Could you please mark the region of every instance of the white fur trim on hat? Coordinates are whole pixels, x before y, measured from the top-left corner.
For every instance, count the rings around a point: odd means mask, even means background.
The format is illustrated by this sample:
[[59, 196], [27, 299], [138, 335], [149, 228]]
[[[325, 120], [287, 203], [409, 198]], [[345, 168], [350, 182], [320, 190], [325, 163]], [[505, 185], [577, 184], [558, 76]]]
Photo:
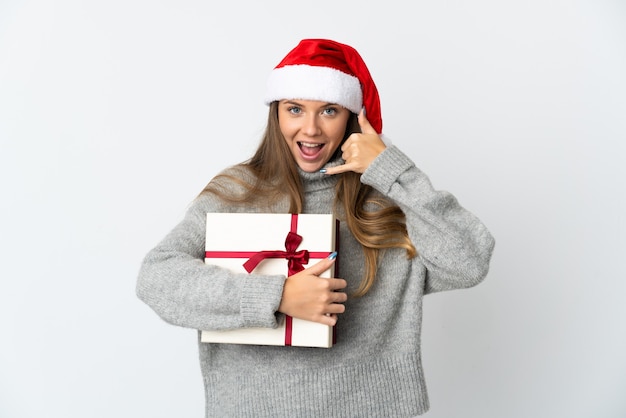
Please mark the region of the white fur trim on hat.
[[359, 79], [334, 68], [304, 65], [289, 65], [274, 69], [270, 74], [267, 85], [267, 90], [264, 103], [269, 104], [274, 101], [288, 99], [315, 100], [338, 104], [357, 114], [359, 113], [363, 105], [362, 92]]

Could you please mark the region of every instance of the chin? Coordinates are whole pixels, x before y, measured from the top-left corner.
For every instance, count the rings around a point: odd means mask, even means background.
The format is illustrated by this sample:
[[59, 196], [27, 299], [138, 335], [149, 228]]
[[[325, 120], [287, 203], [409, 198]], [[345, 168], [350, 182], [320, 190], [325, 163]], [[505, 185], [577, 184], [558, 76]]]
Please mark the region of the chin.
[[302, 171], [311, 173], [314, 172], [318, 172], [323, 166], [323, 164], [319, 164], [303, 163], [299, 163], [298, 165]]
[[300, 166], [301, 170], [308, 173], [318, 172], [320, 169], [321, 168], [316, 168], [304, 167]]

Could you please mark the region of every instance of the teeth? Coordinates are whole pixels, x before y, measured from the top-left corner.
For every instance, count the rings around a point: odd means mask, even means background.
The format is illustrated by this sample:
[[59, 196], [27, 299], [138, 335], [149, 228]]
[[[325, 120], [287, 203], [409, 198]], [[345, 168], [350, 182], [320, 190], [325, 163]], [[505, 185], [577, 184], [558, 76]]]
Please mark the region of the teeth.
[[317, 144], [301, 142], [300, 143], [301, 146], [311, 148], [320, 147], [323, 145], [321, 144]]

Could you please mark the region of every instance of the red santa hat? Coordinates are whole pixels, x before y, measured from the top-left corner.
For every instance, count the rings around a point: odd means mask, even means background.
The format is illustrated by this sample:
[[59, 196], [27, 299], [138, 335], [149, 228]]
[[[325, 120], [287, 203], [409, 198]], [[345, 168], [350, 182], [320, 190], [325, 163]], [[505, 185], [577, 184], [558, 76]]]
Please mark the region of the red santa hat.
[[358, 114], [364, 106], [369, 122], [378, 133], [382, 133], [382, 121], [379, 96], [376, 86], [365, 63], [359, 53], [350, 46], [326, 39], [303, 39], [294, 49], [289, 52], [270, 74], [268, 81], [265, 101], [266, 105], [277, 100], [290, 99], [315, 100], [338, 104]]

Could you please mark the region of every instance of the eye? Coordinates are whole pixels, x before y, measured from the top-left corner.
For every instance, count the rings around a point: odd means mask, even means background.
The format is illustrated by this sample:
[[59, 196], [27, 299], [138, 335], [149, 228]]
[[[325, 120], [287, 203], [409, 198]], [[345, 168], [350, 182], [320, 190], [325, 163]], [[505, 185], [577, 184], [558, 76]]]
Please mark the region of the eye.
[[291, 106], [287, 108], [287, 110], [288, 112], [294, 114], [299, 114], [303, 111], [302, 110], [300, 107], [296, 106]]
[[338, 111], [337, 108], [333, 107], [328, 107], [323, 110], [323, 114], [327, 115], [332, 116], [336, 115]]

